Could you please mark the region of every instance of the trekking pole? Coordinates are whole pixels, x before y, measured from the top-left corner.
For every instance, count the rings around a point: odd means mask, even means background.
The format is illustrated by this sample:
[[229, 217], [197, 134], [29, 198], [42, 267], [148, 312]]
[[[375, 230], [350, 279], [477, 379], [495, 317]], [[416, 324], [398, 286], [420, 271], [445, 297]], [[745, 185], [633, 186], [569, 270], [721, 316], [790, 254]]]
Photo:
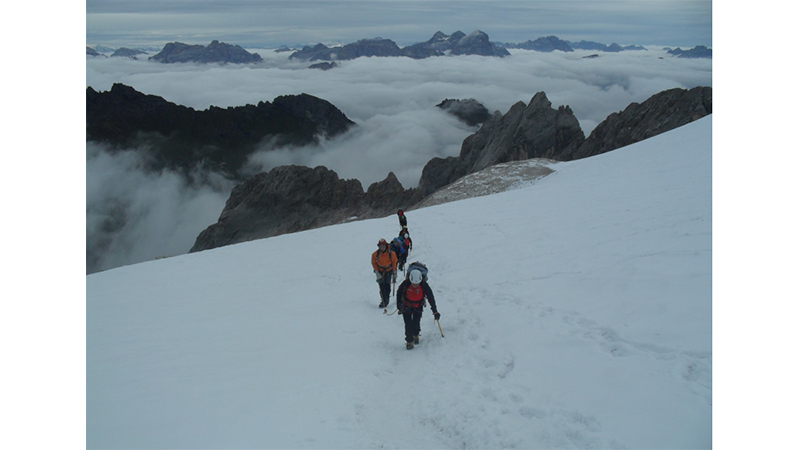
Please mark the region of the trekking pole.
[[443, 339], [444, 337], [441, 325], [440, 326], [439, 320], [436, 320], [436, 322], [439, 327], [441, 336], [442, 336]]

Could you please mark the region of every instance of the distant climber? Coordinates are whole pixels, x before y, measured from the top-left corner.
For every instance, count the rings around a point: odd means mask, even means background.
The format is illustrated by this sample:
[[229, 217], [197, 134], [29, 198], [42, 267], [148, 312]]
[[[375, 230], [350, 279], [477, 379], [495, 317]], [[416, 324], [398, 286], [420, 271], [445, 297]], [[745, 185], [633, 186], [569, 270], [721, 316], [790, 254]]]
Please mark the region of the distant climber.
[[407, 227], [407, 219], [403, 211], [398, 209], [397, 213], [399, 221], [401, 228], [403, 228]]
[[412, 241], [409, 235], [408, 229], [407, 227], [403, 227], [400, 232], [399, 235], [403, 240], [403, 242], [407, 251], [407, 253], [410, 253], [411, 248], [412, 250], [413, 245]]

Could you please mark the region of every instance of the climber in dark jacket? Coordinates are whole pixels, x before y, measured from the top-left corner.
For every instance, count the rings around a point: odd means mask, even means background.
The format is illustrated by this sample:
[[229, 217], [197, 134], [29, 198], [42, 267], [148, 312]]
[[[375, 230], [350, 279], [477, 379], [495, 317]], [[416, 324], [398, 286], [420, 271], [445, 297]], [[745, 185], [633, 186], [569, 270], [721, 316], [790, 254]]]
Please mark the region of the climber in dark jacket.
[[432, 290], [426, 281], [424, 281], [421, 272], [416, 269], [412, 269], [409, 274], [408, 278], [401, 283], [397, 290], [396, 300], [398, 309], [402, 316], [405, 324], [405, 333], [406, 349], [414, 349], [414, 345], [419, 343], [420, 325], [424, 305], [426, 300], [430, 305], [435, 320], [439, 320], [439, 315]]
[[397, 214], [401, 227], [402, 228], [407, 226], [407, 219], [402, 210], [398, 210]]

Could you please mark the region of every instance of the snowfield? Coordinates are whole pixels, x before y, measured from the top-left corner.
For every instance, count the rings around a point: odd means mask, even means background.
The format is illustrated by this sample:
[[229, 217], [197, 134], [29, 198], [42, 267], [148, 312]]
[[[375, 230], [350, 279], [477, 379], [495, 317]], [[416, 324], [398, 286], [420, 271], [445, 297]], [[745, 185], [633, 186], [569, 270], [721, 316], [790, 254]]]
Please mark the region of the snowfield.
[[348, 223], [113, 269], [86, 276], [86, 427], [88, 448], [578, 448], [663, 449], [712, 448], [712, 120], [708, 118], [613, 152], [582, 160], [547, 164], [554, 172], [527, 183], [514, 183], [514, 190], [407, 211], [413, 247], [409, 260], [425, 262], [441, 316], [442, 336], [428, 308], [423, 318], [420, 346], [405, 350], [402, 319], [378, 309], [379, 296], [369, 260], [379, 238], [392, 238], [400, 230], [396, 216]]

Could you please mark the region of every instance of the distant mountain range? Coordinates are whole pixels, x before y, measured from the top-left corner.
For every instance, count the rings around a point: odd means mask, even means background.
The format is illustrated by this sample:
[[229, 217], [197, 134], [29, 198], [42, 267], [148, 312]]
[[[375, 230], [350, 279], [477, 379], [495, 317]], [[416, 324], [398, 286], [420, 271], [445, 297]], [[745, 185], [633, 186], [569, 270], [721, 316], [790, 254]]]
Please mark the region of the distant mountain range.
[[[499, 57], [510, 56], [508, 49], [522, 49], [543, 52], [585, 50], [604, 52], [618, 52], [632, 50], [647, 50], [643, 47], [634, 45], [622, 46], [616, 43], [610, 45], [589, 41], [569, 42], [554, 36], [548, 36], [520, 43], [501, 43], [491, 42], [488, 35], [479, 29], [467, 35], [459, 30], [448, 36], [439, 30], [427, 41], [401, 47], [391, 40], [378, 37], [370, 39], [364, 39], [340, 46], [327, 46], [321, 43], [295, 50], [282, 46], [275, 52], [286, 52], [293, 51], [289, 58], [302, 61], [333, 61], [350, 60], [360, 57], [405, 57], [420, 59], [438, 56], [457, 55], [475, 55]], [[245, 64], [262, 62], [261, 55], [248, 52], [238, 45], [232, 45], [214, 40], [208, 46], [187, 44], [176, 42], [166, 44], [161, 51], [148, 59], [164, 63], [192, 62], [197, 63], [220, 63]], [[669, 54], [684, 58], [711, 58], [711, 50], [704, 46], [697, 46], [691, 50], [671, 49], [667, 48]], [[87, 46], [87, 56], [101, 56], [114, 50], [104, 46], [92, 48]], [[110, 56], [125, 56], [133, 58], [144, 51], [128, 49], [123, 47]], [[317, 66], [313, 67], [327, 70], [333, 66]]]
[[683, 50], [679, 47], [674, 49], [668, 49], [667, 53], [674, 55], [681, 58], [712, 58], [712, 50], [704, 46], [697, 46], [692, 49], [688, 50]]
[[434, 34], [432, 38], [427, 41], [400, 48], [393, 40], [379, 38], [365, 39], [339, 47], [328, 47], [321, 43], [312, 47], [308, 46], [291, 54], [289, 58], [307, 61], [314, 61], [349, 60], [364, 56], [391, 57], [403, 56], [418, 59], [422, 59], [435, 56], [456, 55], [470, 55], [493, 56], [501, 57], [511, 55], [507, 50], [490, 42], [488, 35], [479, 29], [468, 35], [458, 31], [448, 36], [440, 31]]
[[508, 48], [531, 50], [535, 51], [544, 52], [560, 51], [569, 52], [576, 50], [589, 50], [607, 52], [618, 52], [628, 50], [647, 50], [641, 46], [630, 45], [623, 47], [616, 43], [610, 45], [589, 41], [571, 42], [562, 40], [555, 36], [547, 36], [517, 44], [510, 43], [502, 44], [503, 47]]

